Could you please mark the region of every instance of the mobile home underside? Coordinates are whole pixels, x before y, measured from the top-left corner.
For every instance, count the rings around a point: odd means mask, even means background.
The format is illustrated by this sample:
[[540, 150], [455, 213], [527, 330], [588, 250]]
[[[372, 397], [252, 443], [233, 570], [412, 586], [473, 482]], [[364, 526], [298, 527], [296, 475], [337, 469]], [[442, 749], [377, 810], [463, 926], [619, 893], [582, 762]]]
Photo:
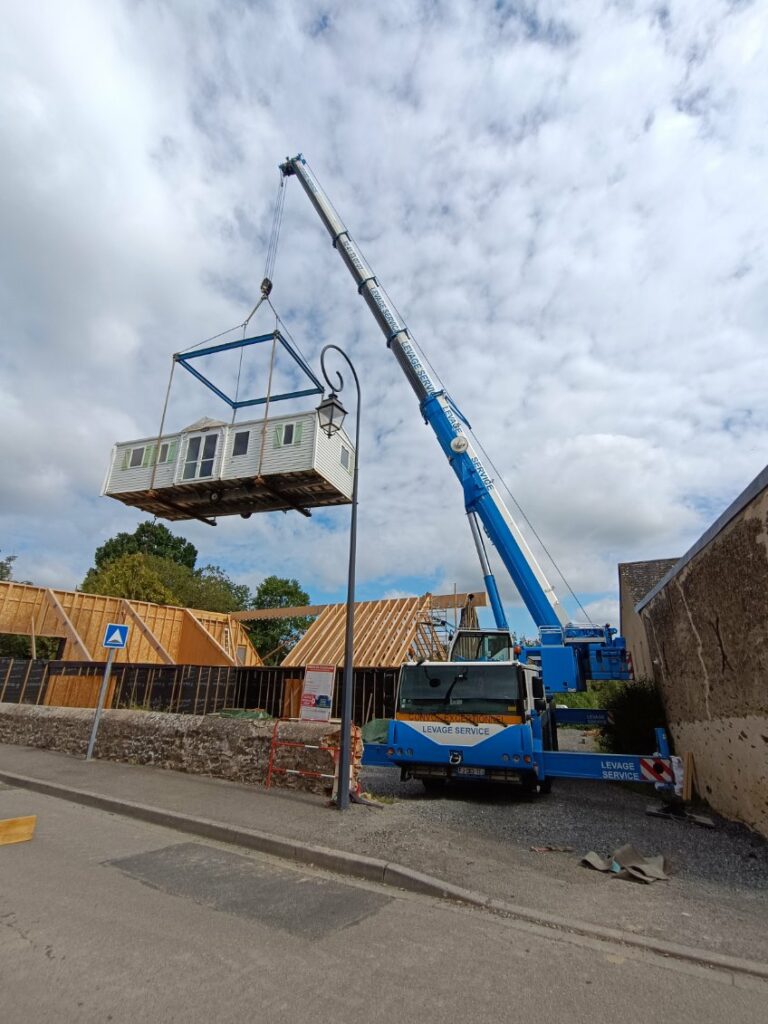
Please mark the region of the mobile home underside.
[[167, 519], [176, 521], [212, 515], [247, 515], [260, 512], [298, 510], [309, 516], [308, 508], [348, 504], [350, 500], [314, 469], [289, 473], [271, 473], [268, 479], [261, 477], [231, 480], [221, 479], [129, 492], [110, 495], [125, 504]]

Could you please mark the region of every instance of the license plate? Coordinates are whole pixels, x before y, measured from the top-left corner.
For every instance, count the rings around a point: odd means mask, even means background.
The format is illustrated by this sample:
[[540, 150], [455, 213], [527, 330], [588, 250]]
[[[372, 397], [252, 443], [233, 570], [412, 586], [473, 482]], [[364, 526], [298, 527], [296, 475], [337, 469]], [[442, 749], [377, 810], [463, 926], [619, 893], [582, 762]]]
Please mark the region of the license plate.
[[484, 776], [486, 772], [485, 768], [469, 767], [465, 766], [463, 767], [459, 767], [455, 769], [455, 774], [467, 776]]

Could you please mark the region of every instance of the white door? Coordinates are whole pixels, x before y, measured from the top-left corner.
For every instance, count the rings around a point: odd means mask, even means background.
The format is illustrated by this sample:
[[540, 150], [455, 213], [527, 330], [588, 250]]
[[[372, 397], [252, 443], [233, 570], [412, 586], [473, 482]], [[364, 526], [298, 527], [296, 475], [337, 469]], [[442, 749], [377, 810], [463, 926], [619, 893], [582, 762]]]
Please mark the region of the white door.
[[209, 433], [204, 435], [193, 436], [188, 440], [182, 476], [183, 481], [209, 478], [213, 476], [213, 472], [219, 435]]

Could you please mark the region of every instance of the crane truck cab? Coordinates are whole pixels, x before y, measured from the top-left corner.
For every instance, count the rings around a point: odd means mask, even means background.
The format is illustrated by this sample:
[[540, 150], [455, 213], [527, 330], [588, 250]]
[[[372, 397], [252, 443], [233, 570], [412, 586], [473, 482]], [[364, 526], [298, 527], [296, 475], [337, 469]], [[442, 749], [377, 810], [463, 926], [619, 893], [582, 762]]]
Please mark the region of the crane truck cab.
[[519, 650], [509, 630], [497, 629], [463, 628], [457, 630], [451, 642], [449, 650], [449, 661], [513, 662]]
[[[543, 691], [540, 673], [535, 667], [510, 659], [485, 659], [408, 663], [402, 666], [399, 677], [395, 719], [390, 726], [388, 758], [400, 767], [402, 780], [420, 779], [427, 789], [438, 788], [453, 778], [515, 783], [532, 791], [548, 789], [539, 783], [535, 754], [557, 748], [553, 713]], [[466, 631], [466, 645], [486, 642], [485, 631]], [[538, 736], [529, 728], [519, 728], [535, 718], [541, 725]], [[490, 644], [490, 651], [498, 654], [507, 648]]]

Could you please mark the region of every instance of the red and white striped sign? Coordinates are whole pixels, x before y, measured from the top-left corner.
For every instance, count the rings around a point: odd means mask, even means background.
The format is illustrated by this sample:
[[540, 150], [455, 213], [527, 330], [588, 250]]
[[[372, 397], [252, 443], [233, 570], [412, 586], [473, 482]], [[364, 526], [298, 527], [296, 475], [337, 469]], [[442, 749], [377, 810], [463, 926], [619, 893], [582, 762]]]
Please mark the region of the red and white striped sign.
[[674, 783], [674, 772], [670, 761], [658, 758], [640, 758], [640, 767], [641, 773], [646, 780], [651, 782], [666, 783]]

